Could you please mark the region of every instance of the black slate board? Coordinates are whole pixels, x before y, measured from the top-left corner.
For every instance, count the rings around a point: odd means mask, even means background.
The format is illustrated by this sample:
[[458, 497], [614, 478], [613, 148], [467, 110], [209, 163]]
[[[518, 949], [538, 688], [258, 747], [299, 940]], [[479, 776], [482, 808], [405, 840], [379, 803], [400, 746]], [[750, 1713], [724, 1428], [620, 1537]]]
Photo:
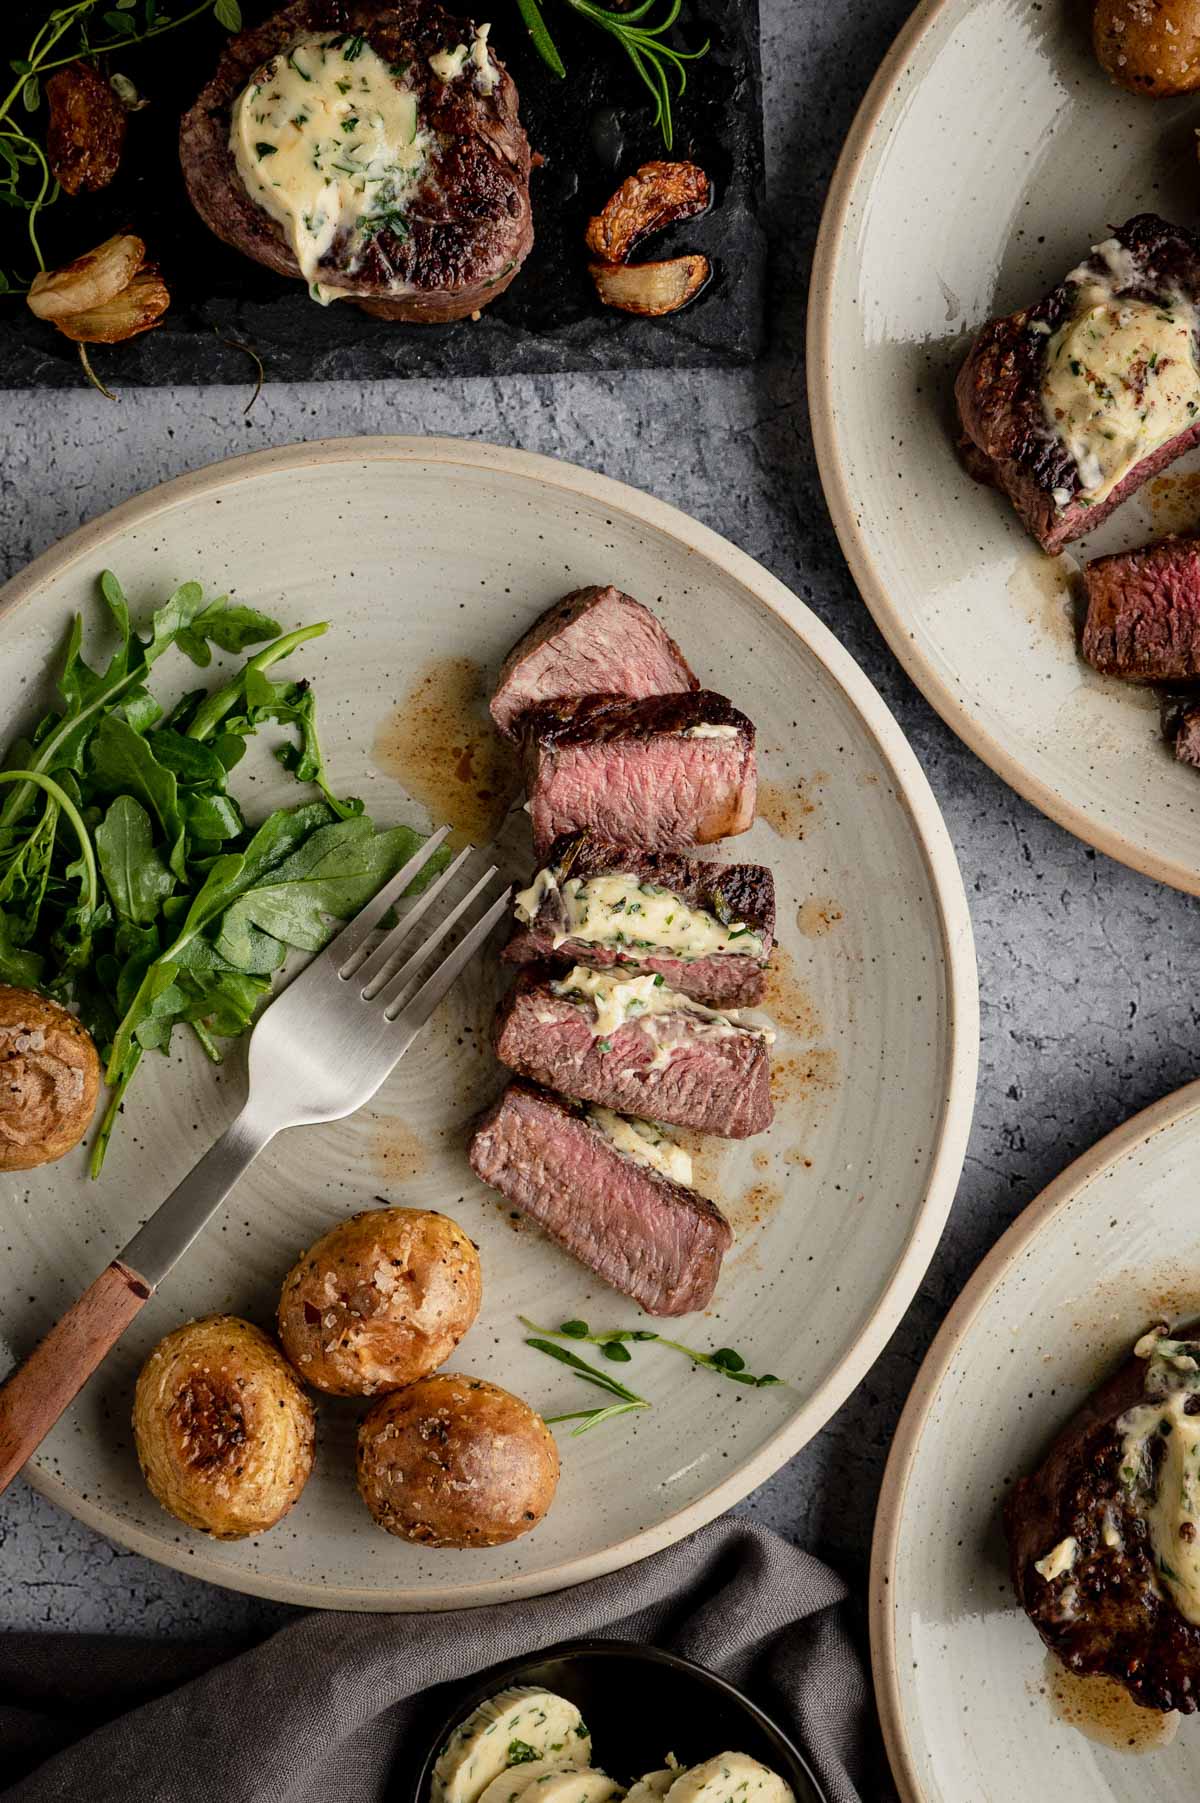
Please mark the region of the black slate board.
[[[763, 149], [757, 0], [688, 0], [673, 40], [683, 49], [711, 39], [709, 55], [690, 67], [687, 93], [675, 106], [674, 156], [699, 161], [714, 183], [715, 202], [710, 212], [654, 239], [641, 254], [657, 257], [684, 250], [705, 251], [715, 265], [713, 281], [689, 308], [661, 320], [640, 320], [599, 307], [586, 267], [583, 233], [588, 217], [640, 162], [665, 155], [646, 94], [621, 48], [555, 0], [543, 5], [568, 71], [567, 81], [555, 81], [532, 49], [512, 0], [494, 0], [478, 15], [493, 20], [492, 40], [514, 75], [531, 144], [546, 160], [533, 179], [536, 244], [516, 283], [475, 321], [424, 327], [376, 322], [345, 303], [321, 308], [300, 285], [275, 276], [213, 239], [188, 204], [176, 155], [176, 124], [215, 62], [222, 35], [210, 18], [115, 60], [153, 103], [131, 118], [121, 172], [101, 195], [61, 198], [42, 218], [43, 251], [52, 266], [120, 229], [136, 228], [161, 266], [174, 300], [162, 326], [123, 346], [92, 351], [97, 373], [114, 386], [252, 382], [254, 373], [245, 353], [220, 341], [229, 338], [254, 346], [270, 380], [367, 380], [400, 376], [483, 375], [747, 363], [762, 349], [766, 251], [762, 229]], [[83, 380], [75, 347], [12, 297], [0, 312], [0, 387], [75, 386]], [[0, 267], [29, 274], [24, 214], [5, 208], [0, 219]], [[25, 41], [20, 18], [41, 19], [48, 0], [18, 0], [7, 37], [14, 47]], [[249, 22], [273, 8], [259, 2], [242, 7]]]

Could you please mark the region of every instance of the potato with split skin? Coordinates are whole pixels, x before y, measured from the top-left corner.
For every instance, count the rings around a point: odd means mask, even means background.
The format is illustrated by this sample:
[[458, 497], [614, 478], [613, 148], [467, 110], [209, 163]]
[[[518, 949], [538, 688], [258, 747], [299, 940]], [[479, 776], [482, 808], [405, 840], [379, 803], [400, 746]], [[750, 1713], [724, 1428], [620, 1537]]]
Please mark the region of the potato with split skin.
[[363, 1499], [379, 1527], [411, 1542], [434, 1548], [481, 1548], [506, 1544], [533, 1529], [552, 1503], [559, 1476], [558, 1452], [551, 1433], [539, 1415], [520, 1399], [482, 1379], [447, 1373], [432, 1376], [377, 1401], [361, 1424], [358, 1445], [358, 1485]]
[[1096, 54], [1102, 68], [1118, 86], [1154, 98], [1190, 93], [1200, 87], [1200, 0], [1098, 0], [1093, 18], [1093, 37]]
[[100, 1083], [99, 1059], [93, 1041], [84, 1026], [61, 1005], [27, 989], [0, 986], [0, 1170], [29, 1170], [61, 1158], [81, 1141], [93, 1119]]
[[480, 1261], [473, 1243], [454, 1221], [434, 1211], [386, 1207], [361, 1212], [327, 1232], [303, 1254], [284, 1281], [278, 1312], [279, 1336], [285, 1352], [304, 1381], [325, 1392], [340, 1395], [371, 1395], [405, 1386], [435, 1370], [449, 1357], [477, 1316], [483, 1294]]
[[275, 1525], [295, 1503], [311, 1472], [314, 1453], [315, 1414], [292, 1370], [272, 1340], [257, 1327], [236, 1317], [219, 1315], [187, 1323], [166, 1336], [152, 1352], [137, 1379], [133, 1415], [135, 1442], [143, 1476], [156, 1499], [183, 1523], [218, 1538], [232, 1540], [261, 1532]]

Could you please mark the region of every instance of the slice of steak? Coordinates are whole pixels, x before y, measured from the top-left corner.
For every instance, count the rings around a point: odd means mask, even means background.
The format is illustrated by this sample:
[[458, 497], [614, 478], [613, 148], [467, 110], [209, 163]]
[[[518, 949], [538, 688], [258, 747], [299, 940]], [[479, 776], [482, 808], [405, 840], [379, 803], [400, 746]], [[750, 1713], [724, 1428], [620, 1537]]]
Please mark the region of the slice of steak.
[[[558, 838], [529, 889], [516, 897], [517, 926], [502, 956], [511, 963], [581, 964], [600, 971], [618, 966], [623, 974], [657, 973], [673, 989], [716, 1007], [750, 1007], [762, 1000], [765, 968], [772, 950], [775, 919], [774, 883], [770, 870], [760, 865], [707, 862], [669, 853], [650, 853], [581, 833]], [[682, 956], [666, 947], [679, 943], [682, 922], [692, 922], [701, 945], [711, 936], [730, 938], [727, 948]]]
[[698, 689], [699, 683], [676, 644], [652, 613], [637, 600], [610, 585], [577, 589], [545, 611], [506, 656], [490, 706], [495, 725], [508, 736], [516, 736], [521, 715], [538, 703], [598, 693], [619, 694], [635, 698]]
[[1177, 760], [1193, 768], [1200, 768], [1200, 705], [1194, 702], [1177, 710], [1173, 723], [1168, 732], [1168, 737]]
[[1153, 407], [1161, 383], [1184, 376], [1195, 382], [1197, 351], [1196, 303], [1200, 300], [1200, 241], [1190, 232], [1147, 213], [1130, 219], [1043, 299], [1012, 314], [989, 321], [978, 334], [956, 381], [956, 397], [963, 434], [964, 462], [970, 473], [1003, 489], [1034, 538], [1051, 554], [1094, 526], [1140, 486], [1200, 440], [1200, 401], [1183, 403], [1168, 415], [1180, 425], [1164, 441], [1147, 437], [1146, 450], [1108, 492], [1089, 495], [1080, 468], [1057, 423], [1066, 413], [1042, 399], [1056, 351], [1065, 347], [1059, 329], [1067, 327], [1090, 295], [1106, 296], [1114, 308], [1145, 303], [1148, 330], [1167, 334], [1171, 355], [1132, 356], [1118, 375], [1103, 367], [1103, 344], [1096, 346], [1094, 369], [1068, 347], [1066, 363], [1093, 396], [1135, 403], [1149, 396]]
[[475, 1174], [540, 1225], [563, 1248], [653, 1316], [677, 1316], [705, 1307], [712, 1298], [724, 1254], [732, 1242], [730, 1226], [715, 1205], [693, 1190], [626, 1155], [593, 1123], [585, 1109], [530, 1083], [515, 1079], [481, 1119], [468, 1153]]
[[[596, 1007], [586, 995], [567, 988], [575, 981], [575, 971], [559, 981], [539, 979], [538, 972], [525, 969], [498, 1008], [493, 1031], [496, 1056], [511, 1070], [565, 1094], [644, 1119], [693, 1128], [721, 1137], [740, 1139], [764, 1131], [771, 1123], [769, 1035], [765, 1030], [734, 1025], [661, 986], [661, 1003], [673, 1011], [628, 1018], [611, 1030], [602, 1030]], [[633, 979], [634, 985], [652, 983], [654, 979]], [[612, 987], [626, 980], [613, 976]]]
[[704, 690], [634, 700], [598, 694], [566, 702], [543, 703], [526, 715], [524, 742], [526, 777], [535, 851], [541, 857], [560, 835], [584, 828], [617, 843], [637, 843], [656, 851], [681, 850], [746, 831], [753, 824], [757, 786], [754, 724], [723, 696]]
[[1084, 566], [1083, 577], [1088, 611], [1082, 638], [1085, 659], [1103, 674], [1143, 681], [1186, 681], [1200, 677], [1200, 537], [1171, 535], [1140, 549], [1093, 559]]
[[[1103, 1674], [1122, 1683], [1138, 1703], [1150, 1708], [1194, 1712], [1200, 1695], [1200, 1627], [1188, 1620], [1172, 1602], [1152, 1542], [1140, 1487], [1155, 1481], [1163, 1460], [1151, 1453], [1133, 1469], [1127, 1457], [1128, 1412], [1146, 1400], [1147, 1359], [1133, 1356], [1085, 1404], [1057, 1437], [1039, 1469], [1015, 1482], [1003, 1506], [1012, 1576], [1019, 1600], [1045, 1642], [1067, 1668], [1080, 1675]], [[1065, 1553], [1059, 1565], [1050, 1556], [1057, 1550]], [[1199, 1396], [1184, 1404], [1190, 1413]]]
[[[257, 76], [286, 65], [288, 51], [300, 38], [328, 33], [361, 59], [360, 41], [383, 60], [396, 86], [415, 95], [418, 128], [428, 134], [429, 149], [413, 189], [378, 210], [365, 230], [338, 230], [315, 272], [322, 289], [384, 319], [425, 322], [457, 320], [491, 303], [513, 281], [533, 244], [529, 145], [519, 119], [517, 89], [502, 63], [489, 50], [486, 80], [469, 57], [454, 79], [442, 80], [429, 60], [458, 45], [473, 46], [476, 27], [431, 0], [292, 0], [289, 5], [227, 40], [213, 75], [180, 123], [180, 156], [190, 200], [211, 230], [225, 243], [283, 276], [306, 280], [282, 225], [254, 198], [242, 179], [231, 144], [235, 103]], [[354, 94], [354, 60], [344, 76]]]

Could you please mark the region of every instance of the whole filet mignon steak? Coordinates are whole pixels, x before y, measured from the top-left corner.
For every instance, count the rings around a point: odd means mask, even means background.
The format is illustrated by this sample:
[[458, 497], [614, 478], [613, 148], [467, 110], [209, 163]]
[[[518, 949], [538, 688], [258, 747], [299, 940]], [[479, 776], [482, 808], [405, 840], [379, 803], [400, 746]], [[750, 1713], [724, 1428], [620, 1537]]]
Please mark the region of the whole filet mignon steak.
[[525, 1081], [515, 1080], [482, 1118], [468, 1152], [475, 1173], [540, 1225], [562, 1247], [653, 1316], [677, 1316], [706, 1306], [713, 1295], [724, 1254], [733, 1240], [729, 1225], [718, 1209], [702, 1195], [621, 1151], [597, 1124], [596, 1114]]
[[[279, 274], [308, 281], [316, 299], [348, 298], [379, 318], [427, 323], [460, 319], [493, 301], [513, 280], [532, 245], [529, 145], [519, 120], [516, 87], [482, 31], [431, 0], [294, 0], [266, 21], [229, 39], [215, 73], [181, 121], [180, 154], [188, 192], [200, 215], [219, 238]], [[299, 196], [291, 224], [269, 209], [289, 205], [293, 192]], [[302, 270], [298, 249], [313, 266]]]
[[699, 688], [699, 684], [679, 648], [652, 613], [632, 597], [611, 586], [577, 589], [545, 611], [505, 657], [490, 710], [499, 730], [515, 736], [522, 714], [538, 703], [598, 693], [620, 694], [635, 698]]
[[1200, 242], [1191, 232], [1143, 213], [1125, 223], [1041, 301], [987, 323], [978, 334], [957, 379], [956, 396], [963, 433], [963, 458], [970, 473], [1003, 489], [1034, 538], [1051, 554], [1097, 524], [1147, 480], [1200, 440], [1200, 366], [1198, 362], [1197, 304], [1200, 299]]
[[681, 850], [746, 831], [753, 824], [757, 786], [754, 724], [724, 697], [704, 690], [635, 700], [596, 694], [571, 702], [547, 702], [533, 709], [524, 720], [525, 769], [535, 852], [540, 858], [563, 833], [586, 829], [615, 842], [638, 844], [655, 851]]
[[716, 1007], [754, 1007], [763, 997], [765, 968], [773, 945], [775, 911], [772, 873], [762, 865], [709, 862], [668, 853], [649, 853], [583, 833], [557, 839], [530, 887], [516, 896], [517, 927], [503, 955], [507, 961], [522, 964], [540, 961], [582, 965], [599, 970], [619, 967], [622, 974], [658, 973], [672, 989]]
[[626, 979], [618, 972], [604, 978], [608, 993], [622, 1003], [611, 1026], [585, 985], [590, 973], [574, 969], [560, 980], [539, 981], [536, 971], [524, 970], [497, 1010], [493, 1039], [498, 1060], [520, 1074], [570, 1096], [648, 1120], [689, 1127], [725, 1138], [745, 1138], [767, 1129], [771, 1122], [769, 1031], [704, 1018], [713, 1012], [662, 986], [654, 1000], [664, 1011], [650, 1015], [646, 1001], [655, 978]]
[[[1139, 1704], [1161, 1710], [1196, 1711], [1200, 1689], [1200, 1590], [1194, 1546], [1200, 1545], [1188, 1462], [1196, 1457], [1194, 1418], [1200, 1413], [1200, 1345], [1148, 1336], [1112, 1379], [1096, 1392], [1061, 1433], [1034, 1474], [1017, 1479], [1004, 1505], [1013, 1582], [1022, 1605], [1044, 1640], [1066, 1667], [1080, 1675], [1104, 1674], [1122, 1683]], [[1185, 1462], [1182, 1483], [1175, 1459]]]

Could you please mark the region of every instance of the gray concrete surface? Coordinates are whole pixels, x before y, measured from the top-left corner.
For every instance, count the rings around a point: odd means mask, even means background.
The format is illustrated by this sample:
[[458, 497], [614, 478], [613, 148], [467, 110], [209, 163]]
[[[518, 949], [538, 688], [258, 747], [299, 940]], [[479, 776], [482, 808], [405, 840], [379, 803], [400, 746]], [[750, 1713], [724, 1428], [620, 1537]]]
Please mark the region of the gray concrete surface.
[[[978, 1108], [962, 1187], [942, 1246], [900, 1331], [836, 1420], [744, 1509], [832, 1559], [862, 1591], [876, 1494], [892, 1430], [921, 1357], [949, 1304], [996, 1235], [1062, 1166], [1120, 1120], [1196, 1074], [1197, 963], [1194, 903], [1095, 855], [1015, 797], [951, 735], [899, 671], [850, 582], [826, 514], [809, 444], [802, 358], [803, 303], [809, 257], [831, 168], [862, 91], [908, 9], [905, 0], [764, 0], [770, 218], [775, 249], [772, 356], [754, 372], [379, 385], [358, 393], [343, 385], [268, 388], [247, 420], [243, 393], [226, 389], [128, 394], [116, 408], [91, 393], [0, 397], [0, 572], [10, 574], [72, 527], [147, 486], [234, 452], [329, 434], [431, 431], [499, 441], [576, 460], [669, 499], [737, 542], [807, 600], [855, 655], [899, 717], [937, 793], [959, 853], [973, 912], [983, 991], [983, 1039]], [[288, 1615], [286, 1609], [212, 1589], [113, 1548], [16, 1483], [0, 1503], [0, 1627], [128, 1630], [156, 1636], [262, 1632]]]

